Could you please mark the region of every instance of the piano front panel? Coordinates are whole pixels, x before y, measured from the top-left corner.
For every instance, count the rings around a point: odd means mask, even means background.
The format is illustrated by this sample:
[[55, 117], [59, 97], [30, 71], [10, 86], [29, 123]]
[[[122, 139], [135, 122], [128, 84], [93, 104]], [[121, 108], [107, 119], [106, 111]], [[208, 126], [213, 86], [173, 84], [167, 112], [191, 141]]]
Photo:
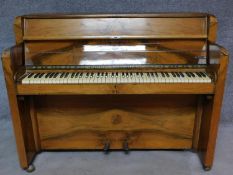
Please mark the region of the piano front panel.
[[41, 149], [103, 149], [105, 143], [109, 141], [111, 149], [122, 149], [124, 141], [127, 141], [130, 149], [154, 149], [158, 148], [167, 149], [187, 149], [192, 148], [192, 144], [194, 123], [197, 99], [195, 95], [120, 95], [116, 96], [106, 95], [99, 95], [97, 96], [35, 96], [35, 108], [38, 124], [39, 136], [41, 143]]
[[121, 65], [130, 64], [134, 65], [167, 64], [206, 64], [206, 44], [205, 40], [97, 40], [99, 41], [91, 40], [80, 40], [78, 41], [31, 41], [25, 43], [25, 62], [26, 66], [53, 65]]

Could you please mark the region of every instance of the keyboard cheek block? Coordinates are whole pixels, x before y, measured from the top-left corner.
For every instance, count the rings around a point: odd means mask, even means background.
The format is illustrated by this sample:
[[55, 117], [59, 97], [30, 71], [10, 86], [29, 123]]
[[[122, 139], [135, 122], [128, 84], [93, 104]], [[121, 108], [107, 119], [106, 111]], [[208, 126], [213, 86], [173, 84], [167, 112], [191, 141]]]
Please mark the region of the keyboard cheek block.
[[4, 51], [2, 57], [2, 62], [7, 89], [20, 166], [29, 172], [35, 171], [33, 160], [40, 151], [83, 150], [93, 150], [110, 154], [114, 150], [120, 150], [128, 153], [137, 150], [192, 150], [198, 153], [205, 170], [210, 170], [213, 164], [216, 141], [229, 56], [227, 50], [215, 43], [217, 20], [213, 15], [202, 13], [161, 13], [157, 14], [95, 14], [87, 15], [80, 14], [40, 15], [27, 15], [16, 17], [15, 24], [16, 45]]

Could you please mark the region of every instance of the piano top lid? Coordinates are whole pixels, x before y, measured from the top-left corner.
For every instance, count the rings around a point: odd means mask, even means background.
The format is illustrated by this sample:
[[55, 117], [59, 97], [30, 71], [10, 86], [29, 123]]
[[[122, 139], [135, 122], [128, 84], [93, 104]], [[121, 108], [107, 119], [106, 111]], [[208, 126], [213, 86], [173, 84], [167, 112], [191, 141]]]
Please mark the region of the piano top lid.
[[208, 39], [213, 42], [216, 38], [217, 21], [215, 17], [206, 13], [148, 13], [144, 14], [33, 14], [16, 17], [15, 24], [14, 24], [16, 39], [16, 43], [20, 43], [24, 41], [47, 40], [65, 40], [88, 39]]

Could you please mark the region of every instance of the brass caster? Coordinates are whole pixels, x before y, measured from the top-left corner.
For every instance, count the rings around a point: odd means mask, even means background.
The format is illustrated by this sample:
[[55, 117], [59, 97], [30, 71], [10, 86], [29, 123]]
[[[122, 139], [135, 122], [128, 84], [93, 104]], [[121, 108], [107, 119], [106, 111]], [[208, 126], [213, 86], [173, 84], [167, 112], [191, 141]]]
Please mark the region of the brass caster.
[[30, 173], [34, 171], [35, 171], [35, 167], [32, 163], [31, 165], [29, 165], [27, 169], [24, 170], [29, 173]]
[[210, 171], [211, 169], [211, 167], [209, 166], [203, 166], [204, 170], [206, 171]]

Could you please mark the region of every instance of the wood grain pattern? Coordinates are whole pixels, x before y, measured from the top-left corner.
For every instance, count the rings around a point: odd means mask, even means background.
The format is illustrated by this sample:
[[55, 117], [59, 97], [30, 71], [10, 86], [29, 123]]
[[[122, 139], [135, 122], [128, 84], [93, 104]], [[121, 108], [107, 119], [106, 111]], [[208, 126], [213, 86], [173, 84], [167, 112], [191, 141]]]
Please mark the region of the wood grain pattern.
[[19, 16], [15, 18], [14, 23], [14, 31], [16, 44], [19, 44], [23, 42], [23, 27], [22, 29], [23, 24], [22, 26], [23, 22], [22, 23], [23, 19], [21, 16]]
[[76, 19], [26, 19], [25, 22], [24, 36], [24, 40], [50, 40], [73, 39], [87, 39], [94, 38], [92, 39], [117, 38], [173, 38], [207, 38], [206, 27], [206, 18], [78, 18]]
[[41, 149], [40, 140], [38, 128], [38, 123], [36, 113], [35, 101], [33, 97], [34, 96], [29, 96], [28, 99], [28, 103], [27, 108], [29, 108], [30, 112], [29, 110], [30, 115], [30, 119], [32, 122], [33, 135], [35, 143], [35, 148], [38, 153]]
[[222, 101], [223, 97], [225, 81], [226, 78], [227, 68], [229, 57], [225, 49], [221, 47], [221, 53], [220, 66], [217, 73], [218, 77], [216, 84], [215, 93], [212, 99], [206, 100], [205, 105], [205, 110], [202, 118], [204, 121], [202, 122], [201, 129], [199, 144], [199, 148], [202, 153], [202, 157], [203, 165], [206, 167], [211, 168], [212, 164], [213, 164], [215, 147], [220, 117]]
[[209, 25], [208, 38], [210, 42], [215, 43], [217, 38], [217, 33], [218, 23], [217, 18], [213, 15], [209, 15]]
[[193, 150], [198, 151], [198, 147], [200, 132], [201, 123], [203, 112], [203, 95], [199, 95], [197, 98], [197, 103], [195, 117], [195, 122], [193, 134]]
[[61, 94], [87, 94], [85, 95], [92, 94], [214, 94], [214, 85], [209, 83], [195, 83], [191, 84], [179, 83], [170, 84], [162, 83], [154, 84], [82, 84], [78, 85], [72, 84], [67, 85], [55, 84], [50, 85], [42, 84], [29, 84], [31, 85], [23, 84], [17, 84], [17, 93], [21, 95], [43, 95], [48, 94], [46, 95]]
[[31, 125], [29, 117], [27, 112], [30, 108], [27, 108], [25, 110], [24, 101], [18, 99], [16, 91], [16, 87], [14, 83], [14, 76], [17, 70], [18, 70], [22, 63], [23, 49], [22, 45], [19, 45], [15, 46], [10, 49], [4, 51], [2, 56], [3, 70], [4, 72], [7, 89], [10, 108], [12, 117], [12, 121], [17, 145], [17, 148], [20, 164], [22, 168], [27, 168], [30, 163], [35, 155], [36, 151], [35, 152], [34, 141], [32, 135]]
[[169, 95], [159, 96], [132, 95], [124, 96], [109, 96], [105, 95], [103, 96], [38, 96], [36, 100], [37, 102], [37, 113], [42, 149], [64, 149], [68, 148], [89, 149], [103, 149], [104, 141], [108, 140], [111, 144], [111, 149], [121, 149], [125, 138], [129, 143], [130, 148], [135, 149], [152, 148], [191, 148], [194, 122], [196, 97], [191, 95], [167, 96]]

